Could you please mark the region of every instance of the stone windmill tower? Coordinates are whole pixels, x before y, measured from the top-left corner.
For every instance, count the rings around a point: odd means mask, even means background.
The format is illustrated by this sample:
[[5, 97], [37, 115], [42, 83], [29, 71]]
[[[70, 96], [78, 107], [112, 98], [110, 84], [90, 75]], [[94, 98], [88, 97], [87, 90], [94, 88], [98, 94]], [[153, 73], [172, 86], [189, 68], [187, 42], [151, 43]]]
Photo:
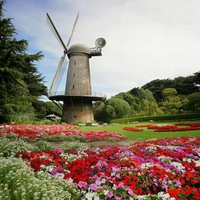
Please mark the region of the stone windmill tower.
[[[101, 51], [106, 43], [105, 39], [101, 38], [97, 39], [95, 43], [95, 48], [90, 48], [83, 44], [75, 44], [68, 48], [71, 39], [78, 19], [78, 14], [73, 27], [72, 32], [67, 45], [65, 45], [52, 21], [49, 15], [47, 13], [47, 22], [49, 26], [58, 40], [61, 44], [64, 49], [64, 55], [62, 56], [49, 91], [49, 99], [55, 103], [62, 108], [62, 120], [68, 123], [81, 122], [91, 122], [94, 120], [93, 113], [93, 101], [104, 101], [106, 98], [106, 96], [101, 94], [92, 94], [91, 85], [90, 72], [89, 59], [94, 56], [102, 56]], [[57, 92], [57, 89], [60, 82], [66, 66], [65, 58], [67, 54], [69, 61], [66, 85], [65, 92]]]

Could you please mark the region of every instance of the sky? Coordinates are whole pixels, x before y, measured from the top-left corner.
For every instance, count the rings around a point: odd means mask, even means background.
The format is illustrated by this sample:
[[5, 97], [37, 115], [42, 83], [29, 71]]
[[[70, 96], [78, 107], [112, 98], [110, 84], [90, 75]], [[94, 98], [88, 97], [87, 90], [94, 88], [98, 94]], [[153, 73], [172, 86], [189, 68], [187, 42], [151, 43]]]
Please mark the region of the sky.
[[[23, 39], [28, 40], [29, 46], [27, 51], [31, 54], [41, 51], [45, 58], [36, 63], [38, 70], [44, 77], [45, 84], [49, 89], [61, 56], [63, 55], [63, 48], [54, 36], [46, 23], [46, 13], [48, 13], [53, 21], [64, 42], [68, 42], [77, 13], [79, 12], [79, 17], [74, 34], [71, 41], [70, 46], [77, 43], [81, 43], [94, 48], [96, 39], [101, 37], [106, 39], [106, 45], [102, 50], [102, 56], [92, 57], [90, 60], [90, 71], [92, 88], [92, 92], [103, 93], [109, 98], [121, 92], [126, 92], [136, 87], [141, 87], [152, 80], [159, 79], [172, 79], [181, 76], [186, 77], [200, 71], [200, 0], [5, 0], [5, 17], [13, 18], [12, 22], [16, 29], [18, 39]], [[58, 91], [65, 91], [66, 75], [65, 73]]]

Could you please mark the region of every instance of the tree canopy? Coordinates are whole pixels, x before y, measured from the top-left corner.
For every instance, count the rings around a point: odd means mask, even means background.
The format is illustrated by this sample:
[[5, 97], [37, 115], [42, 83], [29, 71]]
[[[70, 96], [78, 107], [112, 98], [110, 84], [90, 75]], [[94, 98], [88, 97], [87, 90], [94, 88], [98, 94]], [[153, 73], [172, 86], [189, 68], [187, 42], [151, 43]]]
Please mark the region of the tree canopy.
[[42, 95], [47, 95], [47, 88], [44, 84], [44, 77], [38, 72], [37, 68], [34, 63], [40, 60], [43, 56], [41, 52], [33, 54], [28, 54], [27, 51], [28, 45], [28, 41], [24, 40], [17, 40], [15, 37], [16, 31], [11, 18], [5, 18], [4, 15], [5, 10], [3, 9], [4, 1], [1, 0], [0, 3], [0, 92], [0, 122], [8, 122], [15, 119], [16, 116], [23, 115], [34, 115], [34, 110], [32, 106], [33, 102], [38, 100], [38, 97]]
[[175, 88], [178, 94], [181, 95], [189, 95], [196, 92], [199, 92], [200, 76], [200, 72], [197, 72], [192, 75], [186, 77], [182, 77], [182, 76], [172, 79], [155, 79], [141, 87], [144, 89], [148, 89], [152, 92], [154, 97], [158, 102], [162, 100], [162, 91], [166, 88]]

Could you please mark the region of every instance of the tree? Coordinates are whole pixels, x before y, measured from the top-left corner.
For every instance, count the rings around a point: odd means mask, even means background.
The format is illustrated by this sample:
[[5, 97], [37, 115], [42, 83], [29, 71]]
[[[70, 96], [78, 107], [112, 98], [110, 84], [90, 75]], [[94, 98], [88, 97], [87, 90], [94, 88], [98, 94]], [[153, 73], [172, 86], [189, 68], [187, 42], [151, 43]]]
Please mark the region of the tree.
[[164, 89], [162, 93], [163, 99], [164, 100], [162, 104], [163, 106], [163, 111], [168, 114], [176, 114], [183, 105], [183, 103], [180, 98], [181, 97], [177, 96], [177, 92], [175, 88], [167, 88], [165, 89]]
[[157, 102], [161, 102], [162, 100], [162, 91], [166, 88], [175, 88], [178, 94], [181, 95], [189, 95], [195, 92], [197, 92], [199, 91], [200, 83], [200, 72], [197, 72], [190, 76], [184, 77], [180, 77], [182, 76], [172, 79], [157, 79], [150, 82], [141, 87], [144, 89], [149, 89], [153, 94], [153, 95]]
[[116, 98], [112, 98], [108, 100], [105, 103], [106, 106], [110, 106], [114, 108], [114, 110], [113, 108], [114, 112], [112, 110], [112, 118], [117, 118], [128, 117], [130, 114], [130, 107], [128, 103], [124, 100]]
[[28, 42], [25, 40], [18, 40], [13, 36], [17, 33], [11, 21], [11, 18], [4, 18], [4, 11], [3, 9], [4, 1], [0, 0], [0, 92], [0, 122], [8, 122], [15, 119], [18, 115], [34, 115], [34, 110], [31, 104], [35, 101], [37, 101], [39, 96], [47, 94], [47, 89], [44, 83], [44, 79], [40, 73], [38, 73], [37, 69], [34, 64], [35, 61], [39, 61], [43, 56], [40, 52], [31, 55], [26, 53], [28, 46]]
[[41, 119], [45, 118], [47, 115], [54, 114], [57, 116], [61, 117], [62, 113], [62, 111], [56, 104], [51, 101], [43, 102], [45, 101], [35, 101], [33, 104], [34, 109], [36, 114], [36, 118]]
[[187, 110], [195, 112], [199, 112], [200, 110], [200, 92], [196, 93], [198, 92], [194, 93], [191, 93], [193, 94], [187, 96], [188, 102], [185, 107]]
[[184, 95], [188, 95], [195, 92], [198, 92], [198, 87], [195, 83], [195, 78], [196, 80], [195, 76], [191, 75], [193, 76], [182, 77], [178, 77], [173, 80], [173, 85], [170, 87], [176, 88], [178, 94]]
[[176, 96], [177, 92], [175, 88], [167, 88], [162, 91], [162, 96], [164, 99], [165, 100], [169, 100], [171, 98]]
[[99, 108], [95, 110], [94, 114], [95, 120], [100, 121], [107, 122], [109, 123], [111, 119], [114, 119], [126, 117], [130, 116], [130, 113], [131, 109], [129, 105], [126, 101], [122, 99], [116, 98], [112, 97], [114, 98], [109, 99], [102, 104]]
[[158, 79], [154, 80], [148, 83], [141, 87], [144, 89], [149, 89], [153, 94], [153, 95], [157, 102], [163, 101], [162, 100], [162, 93], [163, 89], [167, 88], [172, 87], [173, 81], [170, 79], [165, 79], [159, 80], [161, 79]]

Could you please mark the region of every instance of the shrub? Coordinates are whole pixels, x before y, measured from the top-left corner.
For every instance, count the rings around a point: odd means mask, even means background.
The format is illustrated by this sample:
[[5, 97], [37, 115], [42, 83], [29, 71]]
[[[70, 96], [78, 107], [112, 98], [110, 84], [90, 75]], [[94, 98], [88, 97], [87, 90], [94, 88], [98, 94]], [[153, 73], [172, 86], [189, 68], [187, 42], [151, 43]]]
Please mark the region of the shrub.
[[54, 148], [54, 146], [50, 143], [46, 141], [41, 141], [43, 140], [36, 142], [35, 144], [34, 151], [38, 152], [43, 151], [47, 151], [55, 149]]

